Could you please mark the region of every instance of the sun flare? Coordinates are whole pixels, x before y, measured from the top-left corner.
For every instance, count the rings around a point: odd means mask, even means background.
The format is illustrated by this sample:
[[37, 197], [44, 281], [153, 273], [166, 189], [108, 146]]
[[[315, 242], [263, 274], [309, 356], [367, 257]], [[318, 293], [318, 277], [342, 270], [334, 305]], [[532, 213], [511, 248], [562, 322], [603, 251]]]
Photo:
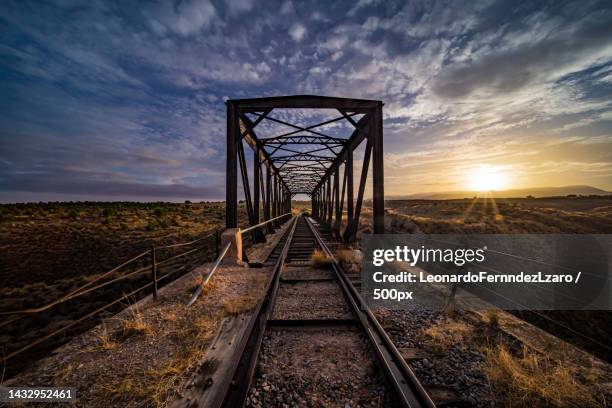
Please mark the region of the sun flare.
[[470, 172], [468, 178], [469, 188], [474, 191], [485, 191], [500, 190], [505, 188], [507, 183], [507, 176], [502, 172], [500, 168], [492, 166], [481, 166]]

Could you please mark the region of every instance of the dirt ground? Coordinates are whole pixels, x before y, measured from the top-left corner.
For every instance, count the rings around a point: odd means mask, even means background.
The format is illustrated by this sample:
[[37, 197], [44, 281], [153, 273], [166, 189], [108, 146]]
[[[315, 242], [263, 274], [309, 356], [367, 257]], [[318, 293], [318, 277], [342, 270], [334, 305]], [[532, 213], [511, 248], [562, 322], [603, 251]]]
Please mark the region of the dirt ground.
[[188, 309], [185, 304], [200, 281], [200, 274], [210, 268], [208, 264], [177, 280], [163, 289], [157, 302], [146, 301], [132, 306], [116, 316], [107, 319], [93, 330], [74, 339], [56, 351], [53, 356], [41, 361], [32, 369], [15, 377], [4, 385], [21, 386], [77, 386], [78, 406], [89, 407], [110, 407], [165, 406], [179, 396], [183, 386], [205, 354], [208, 345], [224, 317], [251, 310], [263, 294], [270, 270], [266, 268], [222, 267], [202, 296]]
[[612, 197], [600, 197], [566, 198], [555, 198], [477, 199], [451, 200], [395, 200], [386, 201], [385, 206], [388, 217], [387, 222], [387, 233], [402, 233], [419, 231], [425, 233], [580, 233], [588, 234], [612, 233]]

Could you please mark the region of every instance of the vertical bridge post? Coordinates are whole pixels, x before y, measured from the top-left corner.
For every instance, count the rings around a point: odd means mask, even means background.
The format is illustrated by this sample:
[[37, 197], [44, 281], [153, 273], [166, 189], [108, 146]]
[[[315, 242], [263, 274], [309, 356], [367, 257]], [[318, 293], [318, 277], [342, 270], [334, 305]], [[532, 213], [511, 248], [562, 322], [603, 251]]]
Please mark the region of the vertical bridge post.
[[237, 168], [236, 145], [237, 134], [239, 127], [236, 106], [232, 101], [227, 101], [227, 148], [226, 179], [226, 229], [237, 228]]
[[382, 114], [382, 104], [376, 107], [372, 113], [372, 128], [370, 131], [370, 135], [372, 142], [372, 171], [373, 198], [372, 202], [373, 206], [373, 225], [375, 234], [384, 234], [384, 174], [383, 151], [383, 137]]

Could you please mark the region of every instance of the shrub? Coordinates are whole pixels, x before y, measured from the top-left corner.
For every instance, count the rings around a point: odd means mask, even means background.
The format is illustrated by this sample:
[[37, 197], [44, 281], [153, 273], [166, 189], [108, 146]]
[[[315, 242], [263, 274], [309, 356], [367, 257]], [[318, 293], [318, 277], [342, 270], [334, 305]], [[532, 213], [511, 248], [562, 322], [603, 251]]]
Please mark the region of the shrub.
[[499, 325], [499, 313], [497, 309], [489, 309], [491, 310], [487, 310], [486, 315], [487, 320], [486, 321], [487, 324], [492, 327], [498, 327]]
[[166, 215], [167, 213], [167, 209], [164, 207], [160, 206], [153, 208], [153, 215], [158, 218], [160, 218]]
[[315, 250], [312, 254], [311, 256], [311, 260], [310, 261], [312, 266], [316, 268], [330, 268], [332, 264], [332, 259], [327, 257], [327, 255], [323, 252], [319, 250]]
[[169, 224], [167, 220], [164, 218], [156, 218], [156, 220], [159, 226], [163, 229], [164, 229], [168, 228]]
[[121, 323], [119, 331], [116, 336], [121, 339], [125, 339], [129, 338], [133, 336], [142, 335], [146, 335], [150, 333], [151, 329], [145, 319], [142, 313], [134, 305], [130, 312], [128, 317], [125, 318], [121, 318]]
[[564, 361], [553, 361], [545, 356], [536, 354], [524, 348], [521, 356], [513, 356], [509, 350], [503, 345], [486, 348], [485, 353], [486, 363], [485, 372], [492, 387], [505, 398], [508, 406], [517, 407], [532, 407], [537, 406], [560, 407], [591, 407], [600, 406], [600, 402], [593, 397], [598, 394], [593, 388], [595, 384], [584, 384], [578, 380], [575, 365]]
[[102, 212], [102, 216], [106, 218], [109, 218], [116, 215], [117, 213], [116, 209], [113, 207], [105, 207]]

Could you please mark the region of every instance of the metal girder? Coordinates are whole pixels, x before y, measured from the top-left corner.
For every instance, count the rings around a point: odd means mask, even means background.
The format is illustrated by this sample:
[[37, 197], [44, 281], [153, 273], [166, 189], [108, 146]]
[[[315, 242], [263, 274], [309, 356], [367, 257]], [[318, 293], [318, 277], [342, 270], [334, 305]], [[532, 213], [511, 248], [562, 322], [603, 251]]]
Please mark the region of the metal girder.
[[321, 167], [297, 166], [288, 166], [278, 171], [282, 174], [293, 175], [299, 174], [304, 175], [316, 175], [320, 177], [325, 174], [325, 168]]
[[287, 170], [311, 169], [318, 171], [323, 171], [325, 172], [327, 168], [323, 165], [320, 165], [312, 163], [305, 163], [295, 164], [289, 163], [285, 165], [284, 169]]
[[315, 132], [311, 130], [325, 125], [339, 121], [345, 120], [350, 117], [359, 114], [357, 113], [347, 114], [341, 112], [343, 116], [332, 119], [314, 124], [306, 127], [302, 127], [285, 121], [270, 117], [267, 117], [269, 110], [260, 115], [256, 113], [254, 114], [258, 116], [258, 120], [263, 117], [265, 117], [271, 121], [295, 128], [296, 130], [289, 132], [273, 137], [262, 139], [265, 140], [269, 140], [271, 141], [280, 139], [294, 135], [303, 131], [315, 134], [319, 137], [328, 140], [341, 140], [341, 139]]
[[273, 156], [276, 152], [280, 150], [284, 152], [287, 152], [297, 154], [307, 154], [312, 155], [312, 153], [316, 153], [329, 150], [330, 151], [335, 155], [338, 153], [333, 148], [326, 145], [323, 145], [323, 147], [318, 148], [306, 151], [301, 151], [284, 147], [284, 145], [279, 145], [273, 148], [275, 149], [269, 154], [273, 157], [276, 158], [279, 156]]
[[310, 144], [335, 145], [344, 145], [349, 139], [344, 139], [332, 137], [327, 137], [304, 135], [297, 135], [295, 136], [288, 136], [278, 137], [271, 139], [261, 139], [260, 141], [262, 145], [295, 144]]
[[[291, 132], [277, 137], [282, 137], [287, 135], [304, 131], [329, 139], [333, 138], [332, 137], [322, 133], [313, 130], [311, 129], [318, 126], [303, 127], [275, 118], [269, 116], [265, 118], [270, 121], [285, 125], [293, 128], [297, 130], [292, 133]], [[256, 112], [255, 115], [262, 116], [257, 113]], [[269, 139], [275, 139], [274, 138]]]
[[250, 126], [245, 128], [241, 133], [241, 137], [245, 136], [253, 130], [261, 121], [265, 119], [267, 115], [271, 112], [271, 109], [268, 109], [253, 122]]
[[377, 107], [383, 102], [376, 100], [370, 100], [347, 98], [310, 95], [292, 95], [290, 96], [269, 97], [246, 99], [240, 99], [232, 100], [232, 102], [237, 104], [242, 110], [252, 112], [260, 112], [266, 109], [294, 108], [313, 109], [344, 109], [350, 111], [358, 111]]
[[[260, 202], [263, 201], [263, 215], [265, 220], [290, 208], [291, 197], [296, 194], [309, 194], [312, 199], [312, 214], [338, 233], [346, 204], [348, 218], [344, 238], [355, 234], [358, 227], [368, 169], [372, 168], [373, 194], [374, 233], [382, 232], [384, 225], [384, 210], [382, 130], [382, 101], [307, 95], [292, 96], [228, 100], [228, 144], [228, 177], [228, 226], [236, 224], [236, 202], [236, 188], [230, 187], [236, 183], [237, 173], [236, 168], [239, 163], [247, 198], [246, 208], [251, 222], [258, 221]], [[341, 115], [310, 125], [292, 123], [274, 116], [274, 110], [279, 108], [286, 109], [334, 109]], [[367, 138], [367, 144], [355, 203], [353, 184], [353, 151]], [[253, 195], [247, 186], [249, 181], [243, 152], [238, 144], [244, 141], [255, 151], [253, 171], [261, 173], [253, 177]], [[263, 122], [273, 122], [293, 129], [272, 137], [258, 138], [254, 129]], [[326, 134], [321, 127], [338, 122], [348, 123], [352, 129], [352, 134], [338, 137]], [[340, 165], [345, 167], [341, 180], [339, 171]]]
[[333, 161], [334, 157], [323, 156], [315, 155], [307, 153], [297, 153], [293, 155], [281, 156], [276, 156], [272, 157], [274, 162], [295, 161]]

